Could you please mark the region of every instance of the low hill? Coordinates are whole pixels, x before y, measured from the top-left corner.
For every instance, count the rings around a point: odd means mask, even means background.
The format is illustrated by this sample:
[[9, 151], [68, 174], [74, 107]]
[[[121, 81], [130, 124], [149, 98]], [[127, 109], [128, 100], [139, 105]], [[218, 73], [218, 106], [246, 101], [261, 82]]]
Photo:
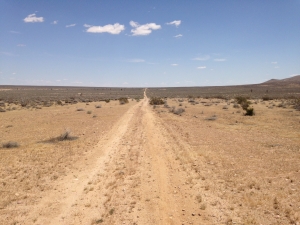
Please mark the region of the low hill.
[[272, 79], [267, 81], [261, 84], [270, 85], [283, 85], [290, 84], [288, 85], [293, 84], [300, 84], [300, 75], [297, 75], [289, 78], [281, 79]]

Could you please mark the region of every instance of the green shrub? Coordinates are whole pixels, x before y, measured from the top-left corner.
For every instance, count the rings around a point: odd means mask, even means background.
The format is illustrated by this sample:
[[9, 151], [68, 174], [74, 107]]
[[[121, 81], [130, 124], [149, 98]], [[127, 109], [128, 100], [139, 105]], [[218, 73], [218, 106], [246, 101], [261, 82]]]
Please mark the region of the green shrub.
[[149, 102], [150, 105], [164, 105], [165, 103], [163, 99], [161, 98], [156, 97], [152, 97]]

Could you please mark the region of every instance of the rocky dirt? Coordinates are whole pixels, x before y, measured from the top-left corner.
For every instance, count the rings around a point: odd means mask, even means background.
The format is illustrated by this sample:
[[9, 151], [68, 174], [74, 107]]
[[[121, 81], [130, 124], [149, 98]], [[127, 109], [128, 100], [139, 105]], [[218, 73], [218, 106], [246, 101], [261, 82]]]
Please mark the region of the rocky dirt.
[[[255, 105], [256, 117], [245, 117], [228, 102], [221, 100], [203, 100], [203, 103], [192, 105], [185, 100], [179, 104], [178, 99], [168, 100], [168, 105], [185, 107], [185, 112], [180, 115], [170, 114], [168, 108], [162, 107], [151, 108], [146, 93], [144, 99], [139, 102], [132, 101], [124, 106], [113, 101], [97, 109], [90, 105], [55, 106], [40, 110], [17, 110], [0, 114], [1, 126], [0, 141], [5, 142], [10, 140], [19, 142], [21, 147], [10, 149], [1, 148], [0, 199], [0, 224], [171, 224], [300, 224], [300, 219], [300, 131], [300, 112], [286, 108], [269, 108], [263, 101]], [[63, 126], [73, 129], [71, 133], [79, 139], [50, 143], [46, 142], [60, 132]], [[79, 107], [83, 107], [85, 111], [75, 111]], [[86, 114], [87, 110], [93, 110], [92, 114]], [[274, 102], [266, 104], [278, 104]]]

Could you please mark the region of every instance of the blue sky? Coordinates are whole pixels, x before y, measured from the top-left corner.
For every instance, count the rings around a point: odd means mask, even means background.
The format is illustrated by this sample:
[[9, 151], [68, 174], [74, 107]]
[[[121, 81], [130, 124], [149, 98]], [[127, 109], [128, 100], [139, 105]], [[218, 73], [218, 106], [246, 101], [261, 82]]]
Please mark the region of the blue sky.
[[300, 73], [300, 0], [199, 0], [130, 0], [126, 1], [122, 0], [67, 0], [56, 1], [44, 0], [0, 0], [0, 84], [43, 85], [145, 87], [162, 86], [192, 86], [229, 85], [259, 83], [272, 78], [283, 79]]

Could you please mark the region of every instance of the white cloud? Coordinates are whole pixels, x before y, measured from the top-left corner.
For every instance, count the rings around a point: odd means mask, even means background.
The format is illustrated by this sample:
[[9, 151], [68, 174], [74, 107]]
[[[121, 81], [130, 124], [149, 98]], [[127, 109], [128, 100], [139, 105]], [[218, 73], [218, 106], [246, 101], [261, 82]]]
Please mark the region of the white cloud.
[[57, 25], [56, 24], [58, 23], [57, 19], [55, 22], [54, 20], [51, 24]]
[[16, 31], [10, 31], [10, 33], [15, 34], [20, 34], [20, 32]]
[[178, 64], [171, 64], [171, 66], [178, 66]]
[[145, 62], [145, 60], [143, 59], [129, 59], [128, 62], [137, 63]]
[[183, 36], [182, 34], [179, 34], [174, 36], [175, 38], [179, 38]]
[[18, 44], [17, 47], [25, 47], [27, 45], [23, 44]]
[[38, 22], [44, 22], [44, 18], [42, 17], [36, 17], [36, 14], [35, 13], [33, 14], [28, 15], [25, 19], [24, 17], [24, 22], [28, 23], [31, 22], [31, 23]]
[[133, 36], [142, 36], [149, 35], [152, 31], [153, 30], [161, 29], [161, 26], [154, 23], [149, 23], [142, 25], [138, 24], [137, 22], [131, 21], [130, 20], [130, 25], [135, 28], [131, 30]]
[[214, 59], [214, 61], [219, 62], [223, 62], [227, 60], [223, 58], [216, 58], [218, 59]]
[[175, 20], [166, 24], [169, 25], [175, 25], [177, 27], [181, 24], [181, 20]]
[[125, 29], [124, 25], [118, 24], [120, 23], [115, 23], [114, 25], [110, 24], [103, 26], [93, 26], [86, 24], [84, 24], [84, 28], [85, 27], [89, 28], [85, 31], [87, 32], [92, 33], [106, 33], [115, 34], [119, 34]]
[[201, 67], [197, 67], [197, 69], [206, 69], [206, 66], [199, 66]]
[[277, 64], [279, 62], [271, 62], [271, 64]]
[[193, 58], [193, 60], [201, 61], [205, 61], [210, 59], [210, 56], [209, 55], [205, 55], [205, 56]]
[[73, 27], [77, 25], [75, 24], [69, 24], [71, 25], [66, 25], [66, 28]]
[[278, 69], [281, 67], [277, 66], [273, 68]]

